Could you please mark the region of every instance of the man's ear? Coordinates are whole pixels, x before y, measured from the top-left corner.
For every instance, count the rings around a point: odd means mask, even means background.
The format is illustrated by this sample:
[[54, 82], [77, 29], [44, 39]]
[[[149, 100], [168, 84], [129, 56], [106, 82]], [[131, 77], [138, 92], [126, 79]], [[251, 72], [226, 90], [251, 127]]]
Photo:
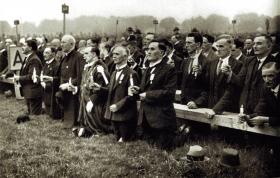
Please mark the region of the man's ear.
[[165, 51], [164, 50], [160, 50], [160, 51], [162, 55], [163, 57], [165, 53]]

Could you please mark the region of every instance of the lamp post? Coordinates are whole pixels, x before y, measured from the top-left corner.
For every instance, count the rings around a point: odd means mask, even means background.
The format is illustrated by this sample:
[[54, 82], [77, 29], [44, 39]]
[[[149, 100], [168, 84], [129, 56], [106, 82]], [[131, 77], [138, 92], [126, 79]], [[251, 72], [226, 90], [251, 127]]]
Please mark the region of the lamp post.
[[115, 36], [116, 36], [115, 39], [115, 41], [117, 41], [118, 31], [118, 24], [119, 22], [117, 18], [116, 23]]
[[155, 25], [154, 33], [156, 34], [157, 28], [158, 20], [154, 19], [156, 20], [153, 20], [153, 24]]
[[20, 24], [19, 20], [14, 20], [14, 24], [16, 28], [16, 36], [17, 44], [19, 40], [18, 27], [19, 23]]
[[266, 18], [265, 22], [266, 30], [267, 34], [269, 34], [270, 22], [268, 18]]
[[235, 28], [236, 20], [234, 20], [236, 19], [232, 20], [233, 30], [233, 34], [235, 34]]
[[70, 13], [69, 12], [69, 6], [65, 4], [62, 5], [63, 20], [63, 34], [65, 34], [66, 30], [66, 14]]

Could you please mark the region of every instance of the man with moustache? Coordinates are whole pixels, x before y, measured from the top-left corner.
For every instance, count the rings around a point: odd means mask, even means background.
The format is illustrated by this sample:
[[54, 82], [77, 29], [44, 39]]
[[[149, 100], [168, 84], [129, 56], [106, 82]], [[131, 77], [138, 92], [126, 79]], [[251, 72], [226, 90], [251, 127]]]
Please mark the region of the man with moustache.
[[122, 46], [116, 46], [112, 49], [113, 59], [116, 66], [116, 70], [112, 73], [111, 77], [108, 91], [108, 95], [106, 107], [105, 118], [111, 121], [117, 141], [120, 142], [124, 142], [130, 140], [135, 131], [137, 122], [137, 109], [136, 98], [133, 94], [128, 92], [128, 87], [131, 86], [138, 85], [138, 77], [136, 72], [130, 68], [127, 64], [127, 60], [129, 52], [126, 47]]

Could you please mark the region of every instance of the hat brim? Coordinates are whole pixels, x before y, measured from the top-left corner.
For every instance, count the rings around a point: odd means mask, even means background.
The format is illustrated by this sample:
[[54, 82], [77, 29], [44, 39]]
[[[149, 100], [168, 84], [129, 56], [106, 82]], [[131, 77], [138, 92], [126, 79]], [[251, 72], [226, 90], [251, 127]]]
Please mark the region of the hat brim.
[[240, 167], [240, 164], [235, 166], [229, 165], [225, 163], [221, 162], [221, 160], [219, 160], [219, 164], [222, 166], [229, 168], [236, 168]]
[[183, 156], [185, 157], [181, 157], [180, 160], [182, 161], [186, 161], [201, 162], [208, 161], [211, 159], [208, 157], [204, 156], [203, 159], [193, 159], [189, 157], [191, 156]]

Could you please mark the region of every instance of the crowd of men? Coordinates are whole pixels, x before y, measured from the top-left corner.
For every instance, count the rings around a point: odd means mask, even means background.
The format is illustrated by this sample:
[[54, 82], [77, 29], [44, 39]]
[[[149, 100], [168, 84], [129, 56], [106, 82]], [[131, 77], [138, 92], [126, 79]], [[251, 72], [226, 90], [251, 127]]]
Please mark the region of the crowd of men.
[[[174, 28], [174, 34], [170, 37], [159, 37], [153, 33], [148, 33], [142, 38], [140, 30], [133, 30], [130, 26], [127, 30], [127, 35], [117, 42], [103, 38], [81, 39], [78, 43], [72, 35], [65, 35], [60, 39], [54, 39], [47, 45], [46, 38], [34, 39], [21, 39], [22, 51], [26, 55], [19, 74], [13, 74], [14, 81], [19, 82], [28, 110], [28, 114], [43, 114], [42, 110], [54, 119], [62, 119], [65, 128], [72, 128], [73, 133], [79, 136], [92, 136], [114, 132], [117, 142], [129, 141], [137, 135], [159, 145], [163, 148], [170, 147], [175, 136], [175, 131], [183, 124], [177, 121], [174, 106], [176, 90], [181, 90], [181, 98], [180, 103], [190, 109], [203, 108], [211, 108], [206, 114], [209, 119], [213, 118], [216, 114], [221, 114], [225, 111], [239, 113], [240, 120], [246, 122], [251, 126], [262, 125], [268, 122], [271, 126], [280, 125], [280, 96], [279, 92], [280, 78], [280, 49], [278, 36], [259, 33], [242, 39], [234, 37], [228, 34], [222, 34], [214, 37], [208, 34], [201, 34], [196, 30], [183, 37], [178, 28]], [[4, 47], [0, 55], [4, 55]]]

